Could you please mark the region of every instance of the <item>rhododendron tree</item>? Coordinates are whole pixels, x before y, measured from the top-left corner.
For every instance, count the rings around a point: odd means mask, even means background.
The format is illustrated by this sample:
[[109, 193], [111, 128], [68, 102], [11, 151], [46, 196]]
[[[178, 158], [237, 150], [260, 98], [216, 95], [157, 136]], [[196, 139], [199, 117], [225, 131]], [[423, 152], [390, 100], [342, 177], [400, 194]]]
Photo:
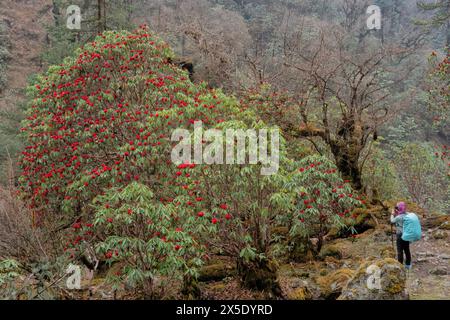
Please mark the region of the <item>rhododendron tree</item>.
[[185, 275], [196, 276], [196, 269], [202, 264], [199, 255], [201, 248], [192, 236], [192, 232], [196, 226], [186, 223], [181, 227], [174, 228], [174, 218], [177, 214], [177, 207], [172, 203], [164, 204], [154, 199], [154, 194], [148, 187], [137, 182], [133, 182], [121, 190], [114, 188], [107, 191], [105, 195], [98, 196], [94, 201], [95, 210], [94, 228], [96, 235], [100, 240], [97, 244], [97, 251], [104, 256], [109, 263], [120, 262], [122, 269], [111, 275], [111, 281], [118, 286], [127, 283], [132, 286], [143, 289], [146, 295], [154, 298], [156, 289], [155, 282], [158, 278], [162, 280], [160, 285], [164, 285], [164, 279], [181, 278]]
[[[36, 216], [36, 224], [41, 225], [46, 220], [58, 220], [61, 224], [60, 229], [69, 229], [68, 242], [65, 249], [76, 258], [88, 244], [95, 246], [99, 240], [98, 229], [93, 229], [92, 225], [95, 214], [99, 214], [98, 208], [90, 205], [96, 197], [113, 197], [114, 192], [135, 182], [150, 189], [154, 195], [153, 199], [170, 212], [176, 206], [176, 212], [164, 226], [168, 233], [184, 230], [188, 233], [193, 233], [191, 221], [196, 221], [202, 203], [197, 184], [188, 172], [196, 167], [181, 168], [170, 161], [172, 147], [171, 134], [175, 128], [191, 128], [196, 121], [201, 121], [206, 128], [222, 122], [240, 111], [235, 100], [226, 96], [219, 90], [209, 90], [204, 82], [196, 86], [190, 81], [187, 73], [170, 63], [173, 53], [167, 44], [153, 34], [144, 26], [133, 32], [105, 32], [92, 42], [77, 50], [59, 66], [51, 66], [47, 73], [38, 77], [35, 84], [29, 88], [30, 102], [22, 129], [27, 145], [22, 154], [21, 165], [23, 172], [20, 178], [22, 194], [28, 201]], [[178, 243], [166, 247], [179, 254], [198, 247], [187, 248]], [[120, 215], [120, 208], [125, 205], [131, 208], [135, 200], [131, 199], [128, 204], [122, 203], [112, 211]], [[192, 268], [196, 268], [194, 264], [188, 266], [183, 272]], [[134, 237], [131, 233], [123, 236]]]
[[253, 108], [239, 103], [219, 90], [209, 90], [205, 83], [193, 84], [185, 71], [170, 63], [173, 54], [168, 46], [144, 26], [133, 32], [105, 32], [94, 41], [79, 49], [61, 65], [52, 67], [29, 88], [30, 103], [22, 130], [27, 142], [21, 161], [23, 172], [20, 180], [22, 193], [35, 213], [37, 226], [47, 219], [59, 220], [69, 232], [65, 250], [74, 257], [82, 256], [84, 248], [95, 248], [99, 258], [124, 267], [111, 279], [117, 284], [124, 280], [153, 297], [155, 278], [183, 277], [187, 285], [195, 278], [202, 259], [218, 250], [235, 258], [244, 284], [279, 293], [275, 266], [272, 262], [272, 227], [288, 224], [292, 234], [302, 233], [322, 238], [326, 230], [340, 221], [359, 202], [351, 195], [350, 186], [342, 182], [334, 166], [324, 159], [309, 158], [299, 163], [288, 158], [284, 141], [281, 137], [279, 168], [273, 175], [261, 175], [262, 164], [202, 164], [189, 162], [173, 163], [170, 158], [174, 145], [170, 137], [176, 128], [194, 129], [194, 123], [201, 122], [204, 129], [267, 129]]
[[309, 156], [295, 163], [296, 169], [289, 174], [283, 182], [283, 188], [278, 192], [272, 195], [272, 201], [279, 203], [286, 202], [290, 204], [289, 209], [285, 215], [280, 215], [279, 218], [284, 225], [288, 226], [290, 235], [294, 239], [298, 236], [308, 238], [317, 237], [318, 241], [317, 246], [319, 252], [324, 241], [324, 236], [329, 232], [332, 227], [340, 229], [352, 227], [345, 221], [351, 221], [357, 217], [352, 213], [353, 209], [362, 205], [364, 201], [352, 189], [349, 183], [341, 178], [335, 165], [325, 157], [321, 156]]
[[[244, 284], [249, 287], [270, 290], [275, 294], [279, 294], [279, 288], [276, 279], [276, 269], [273, 263], [270, 249], [271, 237], [271, 227], [276, 221], [277, 215], [283, 214], [285, 208], [280, 204], [274, 204], [270, 203], [270, 197], [277, 189], [277, 178], [285, 173], [282, 165], [277, 171], [270, 175], [261, 175], [261, 169], [264, 164], [258, 164], [242, 164], [202, 165], [197, 168], [199, 172], [198, 176], [200, 193], [205, 197], [202, 209], [198, 214], [199, 220], [210, 223], [209, 232], [205, 235], [214, 234], [204, 238], [204, 242], [213, 250], [217, 250], [227, 255], [235, 258], [239, 273]], [[242, 116], [242, 121], [228, 121], [216, 126], [223, 129], [233, 128], [242, 130], [268, 128], [260, 121], [246, 124], [245, 120], [256, 119], [252, 111], [247, 110], [248, 117]], [[282, 137], [280, 143], [280, 162], [285, 161], [285, 149]], [[247, 139], [245, 155], [249, 157], [249, 143]], [[270, 127], [269, 131], [278, 131], [278, 127]], [[269, 155], [274, 151], [270, 142]], [[236, 147], [233, 152], [238, 152]]]
[[[276, 240], [272, 229], [277, 226], [288, 226], [291, 238], [295, 239], [299, 236], [308, 238], [319, 237], [319, 251], [326, 233], [332, 228], [350, 228], [349, 224], [355, 217], [352, 213], [354, 208], [362, 205], [359, 196], [353, 192], [349, 183], [342, 180], [335, 165], [324, 157], [310, 156], [298, 162], [288, 158], [284, 142], [281, 138], [280, 153], [280, 168], [275, 174], [267, 176], [260, 175], [260, 165], [251, 165], [247, 164], [236, 166], [225, 165], [199, 166], [200, 174], [200, 188], [206, 199], [202, 210], [199, 214], [199, 219], [210, 221], [215, 232], [214, 236], [206, 238], [205, 242], [211, 247], [236, 258], [239, 272], [243, 280], [244, 284], [261, 289], [271, 289], [276, 295], [278, 288], [276, 278], [276, 267], [272, 262], [274, 255], [272, 243]], [[240, 123], [230, 121], [221, 123], [221, 127], [236, 126]], [[258, 128], [261, 124], [253, 123], [252, 128]]]
[[29, 88], [30, 104], [22, 130], [28, 143], [22, 156], [21, 163], [23, 173], [20, 180], [23, 192], [41, 219], [43, 213], [50, 218], [56, 215], [69, 225], [82, 216], [89, 216], [92, 211], [88, 205], [94, 197], [113, 186], [117, 187], [124, 186], [133, 181], [138, 181], [150, 186], [159, 186], [153, 189], [157, 194], [155, 198], [170, 202], [176, 194], [177, 183], [175, 173], [176, 168], [169, 159], [171, 147], [170, 134], [174, 128], [192, 126], [193, 122], [199, 120], [206, 126], [222, 121], [236, 109], [234, 100], [225, 96], [221, 92], [208, 90], [205, 84], [193, 85], [185, 72], [167, 61], [174, 55], [168, 45], [151, 34], [145, 26], [132, 33], [126, 32], [105, 32], [93, 42], [78, 50], [60, 66], [51, 66], [46, 74], [39, 76], [35, 85]]

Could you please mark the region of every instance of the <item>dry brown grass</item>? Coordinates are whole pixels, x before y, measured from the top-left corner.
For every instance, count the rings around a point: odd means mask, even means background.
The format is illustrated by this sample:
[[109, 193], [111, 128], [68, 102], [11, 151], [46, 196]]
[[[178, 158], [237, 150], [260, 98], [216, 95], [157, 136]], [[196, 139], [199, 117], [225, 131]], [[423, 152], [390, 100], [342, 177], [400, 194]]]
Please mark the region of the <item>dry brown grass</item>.
[[26, 203], [21, 200], [18, 195], [18, 191], [15, 185], [15, 180], [11, 164], [8, 169], [8, 182], [6, 186], [0, 185], [0, 259], [12, 258], [22, 262], [38, 261], [42, 258], [48, 258], [48, 249], [45, 244], [43, 231], [39, 228], [36, 228], [33, 224], [33, 216], [31, 210], [27, 207]]

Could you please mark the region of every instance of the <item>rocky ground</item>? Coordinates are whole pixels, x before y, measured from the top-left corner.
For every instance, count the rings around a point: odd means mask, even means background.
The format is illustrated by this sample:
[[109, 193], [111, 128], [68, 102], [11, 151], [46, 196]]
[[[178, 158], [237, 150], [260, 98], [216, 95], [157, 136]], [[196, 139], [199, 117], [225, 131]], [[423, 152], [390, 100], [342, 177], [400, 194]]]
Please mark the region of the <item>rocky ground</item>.
[[449, 271], [450, 261], [450, 244], [448, 231], [442, 230], [437, 231], [431, 229], [426, 231], [424, 239], [412, 245], [412, 249], [414, 266], [408, 277], [407, 286], [409, 290], [411, 299], [450, 299], [450, 275]]
[[[326, 299], [373, 299], [450, 300], [450, 276], [449, 272], [450, 250], [450, 216], [444, 215], [429, 217], [421, 217], [423, 228], [423, 236], [421, 240], [411, 245], [413, 268], [408, 272], [395, 260], [395, 250], [390, 225], [380, 222], [388, 220], [381, 216], [377, 217], [369, 216], [376, 222], [367, 224], [370, 228], [354, 237], [338, 238], [328, 241], [322, 248], [318, 257], [302, 263], [288, 263], [278, 262], [278, 279], [281, 289], [281, 299], [301, 300]], [[203, 268], [199, 282], [201, 293], [201, 299], [266, 299], [275, 297], [269, 293], [242, 288], [236, 273], [234, 260], [223, 256], [216, 256]], [[115, 293], [105, 280], [107, 274], [116, 270], [114, 266], [110, 269], [96, 274], [92, 280], [83, 279], [81, 290], [64, 291], [61, 298], [70, 299], [133, 299], [142, 298], [139, 294], [128, 291], [126, 295], [122, 289]], [[375, 265], [381, 270], [380, 284], [383, 290], [368, 290], [368, 268]], [[181, 299], [179, 283], [162, 286], [161, 296], [165, 299]]]
[[[307, 300], [312, 299], [337, 299], [341, 294], [343, 289], [351, 279], [357, 276], [359, 267], [368, 261], [386, 261], [394, 265], [395, 256], [395, 242], [391, 237], [391, 229], [389, 225], [381, 224], [376, 227], [368, 230], [353, 238], [336, 239], [325, 245], [321, 252], [324, 260], [314, 260], [309, 262], [284, 264], [280, 266], [278, 275], [284, 298], [289, 299]], [[450, 275], [449, 271], [450, 253], [449, 216], [435, 220], [423, 217], [423, 239], [411, 245], [413, 264], [412, 270], [406, 273], [405, 290], [406, 297], [412, 300], [439, 299], [450, 299]], [[206, 294], [205, 298], [224, 299], [255, 299], [267, 297], [263, 293], [240, 289], [237, 279], [233, 277], [228, 277], [222, 280], [202, 283], [203, 290]], [[385, 298], [398, 298], [386, 296]]]
[[[422, 217], [423, 229], [423, 236], [421, 240], [411, 245], [413, 264], [412, 270], [406, 273], [404, 268], [395, 259], [395, 244], [391, 236], [391, 226], [380, 222], [383, 217], [378, 217], [377, 224], [355, 237], [339, 238], [327, 242], [322, 249], [318, 258], [301, 263], [279, 263], [278, 278], [280, 284], [282, 299], [302, 300], [323, 299], [377, 299], [446, 300], [450, 299], [450, 277], [449, 273], [450, 251], [450, 218], [447, 214], [436, 217], [428, 218]], [[233, 260], [225, 257], [217, 256], [205, 267], [200, 278], [201, 299], [265, 299], [274, 297], [264, 292], [241, 288]], [[84, 281], [84, 289], [76, 293], [68, 291], [67, 299], [133, 299], [137, 297], [132, 294], [121, 295], [119, 291], [116, 295], [104, 281], [105, 274], [97, 274], [92, 281]], [[382, 269], [382, 291], [367, 290], [367, 267], [374, 264]], [[165, 299], [179, 299], [179, 285], [164, 286], [171, 289], [164, 292]], [[114, 272], [113, 269], [106, 272]]]

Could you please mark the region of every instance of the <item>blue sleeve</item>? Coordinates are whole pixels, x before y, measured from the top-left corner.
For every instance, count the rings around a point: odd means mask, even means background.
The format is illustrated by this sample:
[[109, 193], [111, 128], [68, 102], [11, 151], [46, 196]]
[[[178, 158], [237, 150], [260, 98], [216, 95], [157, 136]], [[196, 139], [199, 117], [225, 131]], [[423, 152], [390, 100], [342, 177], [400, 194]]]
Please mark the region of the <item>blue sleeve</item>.
[[393, 224], [397, 223], [398, 221], [402, 219], [402, 216], [401, 215], [397, 215], [395, 218], [391, 213], [390, 220], [390, 222]]

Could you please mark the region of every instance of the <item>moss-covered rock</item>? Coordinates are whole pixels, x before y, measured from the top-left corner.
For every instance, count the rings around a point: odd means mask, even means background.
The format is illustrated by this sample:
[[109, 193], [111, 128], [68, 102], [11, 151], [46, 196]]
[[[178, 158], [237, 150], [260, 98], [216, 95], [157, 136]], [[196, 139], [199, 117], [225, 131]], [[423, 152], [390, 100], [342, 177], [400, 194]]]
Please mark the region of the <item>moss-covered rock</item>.
[[320, 259], [324, 259], [327, 257], [332, 257], [337, 259], [341, 259], [343, 255], [342, 252], [338, 246], [331, 244], [327, 244], [322, 247], [320, 253], [319, 252], [319, 257]]
[[447, 232], [444, 230], [438, 230], [440, 229], [433, 231], [431, 235], [434, 239], [446, 239], [448, 236]]
[[218, 281], [230, 276], [236, 275], [236, 271], [235, 266], [231, 265], [233, 264], [224, 263], [220, 262], [221, 263], [210, 264], [212, 265], [207, 265], [201, 268], [199, 274], [198, 281], [204, 282], [211, 281]]
[[450, 230], [450, 221], [446, 221], [442, 223], [439, 227], [439, 229], [446, 230]]
[[344, 287], [338, 300], [407, 300], [408, 296], [406, 289], [406, 273], [404, 267], [396, 260], [389, 257], [384, 259], [370, 259], [362, 263], [350, 281]]
[[316, 255], [316, 250], [311, 241], [306, 237], [295, 237], [289, 241], [291, 245], [289, 253], [289, 260], [296, 262], [306, 262], [310, 261], [314, 259]]
[[395, 258], [396, 253], [393, 246], [391, 245], [386, 245], [380, 248], [380, 254], [382, 258]]
[[383, 217], [387, 214], [384, 208], [380, 206], [372, 206], [374, 207], [362, 208], [357, 208], [353, 210], [352, 215], [355, 219], [352, 221], [350, 221], [349, 225], [352, 225], [358, 234], [362, 233], [367, 230], [374, 229], [383, 221]]
[[310, 300], [314, 297], [308, 288], [309, 287], [304, 286], [302, 287], [301, 287], [294, 289], [289, 293], [287, 298], [290, 300]]
[[244, 286], [250, 289], [254, 289], [269, 292], [275, 296], [281, 296], [281, 289], [277, 277], [277, 265], [272, 261], [267, 259], [261, 258], [257, 258], [252, 261], [244, 261], [243, 259], [239, 259], [237, 263], [237, 267], [238, 273]]
[[347, 268], [343, 268], [325, 276], [320, 276], [316, 278], [316, 282], [320, 288], [320, 296], [325, 299], [330, 300], [334, 300], [338, 298], [347, 282], [352, 278], [356, 271]]
[[423, 227], [426, 228], [430, 229], [437, 228], [445, 229], [446, 227], [449, 228], [450, 220], [450, 215], [444, 214], [435, 214], [429, 216], [424, 219], [423, 220]]
[[277, 226], [272, 228], [271, 229], [271, 234], [272, 236], [276, 236], [287, 237], [289, 233], [289, 229], [287, 227]]

